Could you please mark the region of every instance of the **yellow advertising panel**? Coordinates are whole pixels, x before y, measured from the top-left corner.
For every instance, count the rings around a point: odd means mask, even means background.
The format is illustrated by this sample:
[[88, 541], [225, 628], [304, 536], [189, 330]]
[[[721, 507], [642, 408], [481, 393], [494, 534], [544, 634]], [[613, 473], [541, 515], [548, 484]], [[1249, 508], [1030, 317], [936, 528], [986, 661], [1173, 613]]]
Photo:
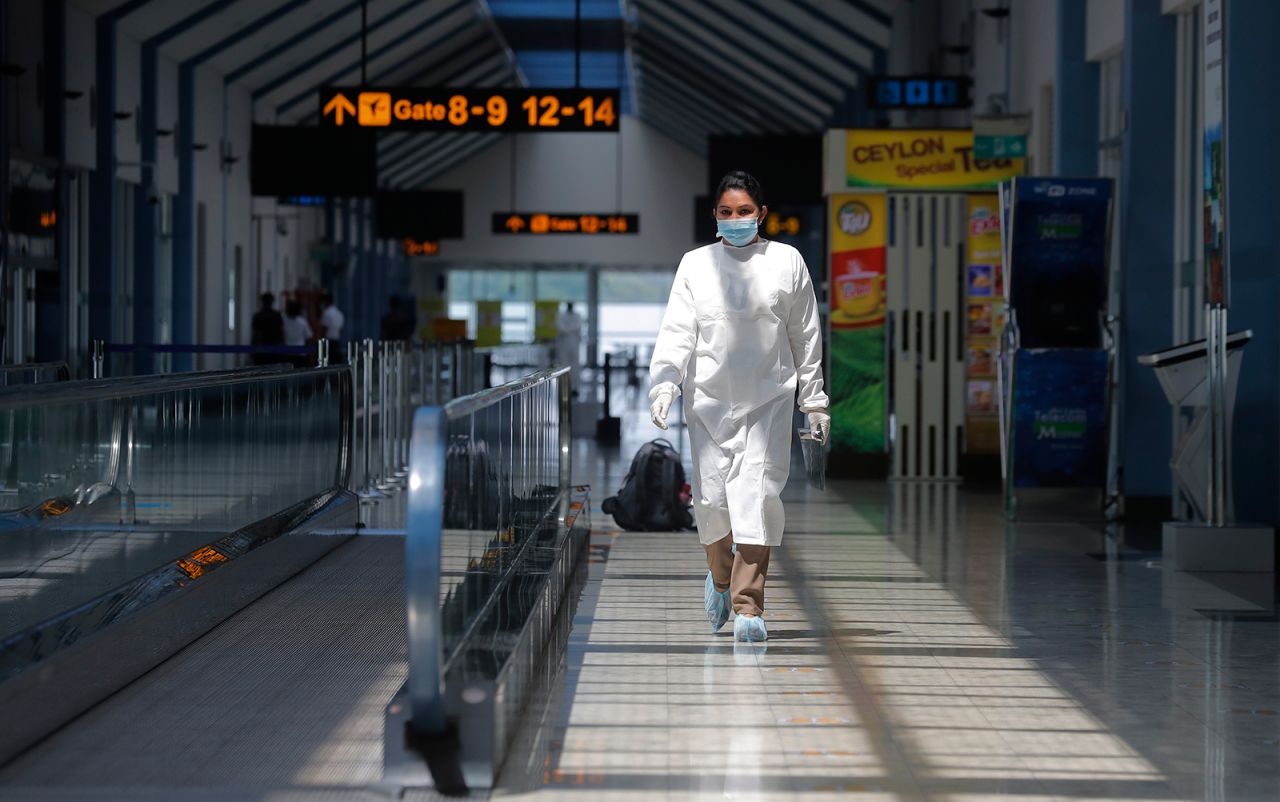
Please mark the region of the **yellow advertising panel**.
[[417, 302], [418, 307], [419, 337], [425, 341], [435, 340], [434, 320], [446, 317], [446, 299], [442, 297], [420, 297]]
[[974, 159], [974, 138], [971, 130], [888, 130], [854, 129], [846, 132], [846, 176], [848, 186], [928, 190], [994, 190], [1000, 181], [1024, 173], [1024, 159]]
[[1003, 275], [999, 204], [997, 195], [975, 193], [967, 196], [966, 337], [966, 450], [968, 454], [995, 454], [999, 452], [996, 393], [998, 341], [1004, 322]]
[[883, 324], [885, 309], [885, 251], [887, 236], [887, 205], [885, 195], [878, 193], [835, 194], [831, 198], [831, 321], [833, 328], [860, 328]]
[[558, 317], [560, 302], [553, 300], [537, 300], [535, 304], [535, 341], [546, 341], [555, 340], [558, 335]]
[[502, 338], [501, 320], [502, 316], [502, 302], [497, 300], [476, 301], [477, 328], [476, 341], [476, 347], [493, 347], [501, 344]]
[[884, 193], [831, 194], [829, 201], [830, 251], [830, 385], [833, 395], [831, 445], [834, 455], [883, 453], [884, 449], [885, 417], [885, 340], [887, 205]]

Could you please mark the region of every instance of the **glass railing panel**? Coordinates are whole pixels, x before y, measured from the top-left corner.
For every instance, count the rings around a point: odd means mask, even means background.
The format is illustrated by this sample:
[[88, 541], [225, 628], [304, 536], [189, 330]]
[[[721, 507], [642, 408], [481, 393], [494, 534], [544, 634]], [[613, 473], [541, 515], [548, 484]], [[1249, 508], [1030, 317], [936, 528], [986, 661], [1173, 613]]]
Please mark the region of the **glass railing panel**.
[[407, 573], [410, 632], [410, 687], [415, 725], [428, 732], [444, 713], [438, 687], [447, 673], [492, 675], [510, 652], [523, 619], [518, 611], [527, 607], [537, 576], [546, 574], [567, 496], [567, 369], [556, 369], [453, 401], [442, 407], [421, 408], [415, 416], [411, 460]]
[[37, 384], [66, 381], [70, 380], [70, 372], [66, 362], [51, 362], [14, 365], [0, 365], [0, 387]]
[[73, 382], [0, 391], [0, 635], [0, 640], [91, 600], [223, 537], [347, 485], [350, 454], [350, 373], [342, 367], [302, 371], [269, 369]]

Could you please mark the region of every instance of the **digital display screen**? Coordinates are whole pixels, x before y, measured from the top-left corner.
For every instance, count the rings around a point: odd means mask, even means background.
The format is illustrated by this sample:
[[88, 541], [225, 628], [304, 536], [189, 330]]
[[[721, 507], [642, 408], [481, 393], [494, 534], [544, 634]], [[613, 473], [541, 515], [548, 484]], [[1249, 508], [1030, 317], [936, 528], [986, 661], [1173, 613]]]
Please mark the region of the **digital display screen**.
[[275, 126], [253, 125], [250, 152], [250, 181], [252, 194], [262, 196], [299, 196], [362, 197], [371, 195], [376, 189], [377, 176], [376, 157], [377, 139], [372, 133], [358, 129], [328, 129], [312, 126]]
[[618, 89], [359, 87], [328, 87], [319, 92], [321, 126], [331, 127], [415, 131], [590, 132], [618, 130], [620, 98]]
[[463, 192], [455, 190], [416, 191], [400, 191], [380, 190], [375, 196], [375, 233], [378, 238], [423, 240], [460, 239], [464, 237], [464, 211]]
[[496, 212], [492, 216], [492, 233], [526, 235], [571, 234], [580, 235], [637, 234], [639, 230], [639, 214], [555, 213]]
[[896, 109], [958, 109], [971, 107], [969, 92], [971, 81], [968, 77], [930, 76], [908, 76], [902, 77], [885, 76], [872, 78], [870, 82], [870, 104], [872, 108], [883, 110]]

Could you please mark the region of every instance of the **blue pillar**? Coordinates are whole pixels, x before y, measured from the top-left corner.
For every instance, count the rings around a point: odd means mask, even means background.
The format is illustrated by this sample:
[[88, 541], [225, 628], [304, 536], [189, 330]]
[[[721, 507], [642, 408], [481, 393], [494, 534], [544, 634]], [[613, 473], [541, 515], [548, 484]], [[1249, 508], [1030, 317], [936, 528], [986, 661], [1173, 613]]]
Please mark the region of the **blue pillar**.
[[1120, 492], [1130, 501], [1163, 499], [1169, 497], [1171, 440], [1167, 402], [1152, 371], [1137, 364], [1137, 357], [1169, 346], [1173, 251], [1170, 219], [1175, 212], [1173, 183], [1175, 108], [1176, 19], [1162, 13], [1160, 0], [1127, 0], [1123, 65], [1123, 107], [1128, 124], [1122, 136], [1122, 175], [1120, 180], [1117, 236], [1121, 236], [1120, 269], [1120, 352], [1117, 366], [1120, 391], [1120, 450], [1122, 471]]
[[1057, 78], [1054, 88], [1054, 174], [1069, 177], [1087, 177], [1097, 175], [1098, 154], [1099, 66], [1086, 60], [1086, 38], [1087, 4], [1078, 0], [1057, 0]]
[[[158, 47], [152, 43], [142, 46], [141, 69], [142, 94], [141, 181], [135, 190], [134, 254], [135, 252], [133, 340], [137, 343], [151, 343], [156, 341], [155, 322], [156, 209], [152, 200], [158, 196], [155, 189], [155, 162], [157, 157], [158, 85]], [[147, 351], [134, 356], [134, 369], [137, 374], [153, 373], [153, 355]]]
[[[179, 190], [175, 200], [174, 221], [172, 298], [173, 342], [180, 344], [195, 344], [198, 338], [195, 329], [196, 242], [195, 231], [196, 224], [194, 127], [195, 109], [194, 66], [184, 64], [179, 67], [178, 92], [179, 96], [178, 143]], [[173, 361], [174, 372], [194, 369], [194, 360], [188, 354], [175, 354]]]
[[[69, 207], [68, 176], [65, 166], [66, 144], [65, 102], [44, 103], [44, 155], [57, 163], [57, 213], [62, 222], [56, 227], [55, 254], [58, 267], [58, 286], [50, 292], [37, 291], [37, 334], [34, 352], [37, 361], [70, 360], [66, 341], [67, 319], [73, 306], [67, 293], [72, 270], [68, 258], [68, 211]], [[43, 5], [43, 53], [62, 53], [65, 48], [65, 3], [50, 3]], [[42, 89], [45, 98], [63, 98], [65, 90], [65, 58], [45, 58], [45, 80]], [[8, 164], [7, 155], [0, 164]]]
[[1275, 35], [1280, 28], [1280, 2], [1227, 2], [1226, 11], [1228, 62], [1227, 128], [1227, 204], [1231, 305], [1228, 322], [1232, 330], [1251, 328], [1255, 336], [1244, 352], [1235, 411], [1232, 476], [1238, 521], [1280, 524], [1280, 318], [1280, 202], [1277, 198], [1276, 176], [1280, 174], [1280, 151], [1276, 149], [1275, 132], [1280, 129], [1280, 94], [1274, 77], [1280, 74], [1280, 54]]
[[91, 207], [90, 211], [89, 330], [90, 339], [112, 340], [112, 298], [116, 235], [115, 173], [116, 169], [115, 113], [116, 107], [116, 18], [108, 13], [96, 21], [96, 89], [97, 93], [96, 138], [96, 163], [90, 179]]

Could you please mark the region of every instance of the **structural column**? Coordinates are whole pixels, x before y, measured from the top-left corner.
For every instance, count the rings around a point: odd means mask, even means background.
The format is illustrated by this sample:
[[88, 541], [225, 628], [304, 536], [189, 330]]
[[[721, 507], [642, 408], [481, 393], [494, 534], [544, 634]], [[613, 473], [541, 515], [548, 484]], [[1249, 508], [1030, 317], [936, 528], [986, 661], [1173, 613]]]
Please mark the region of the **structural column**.
[[1120, 239], [1120, 345], [1117, 368], [1120, 391], [1120, 491], [1126, 500], [1126, 509], [1167, 519], [1171, 446], [1165, 398], [1153, 372], [1136, 364], [1139, 355], [1169, 347], [1169, 317], [1174, 295], [1169, 270], [1174, 258], [1170, 229], [1174, 194], [1174, 144], [1175, 106], [1176, 20], [1162, 13], [1160, 0], [1126, 0], [1122, 98], [1126, 124], [1122, 137], [1122, 172], [1118, 187], [1119, 203], [1114, 219]]
[[1280, 129], [1280, 91], [1274, 77], [1280, 74], [1280, 53], [1274, 33], [1280, 29], [1280, 2], [1229, 1], [1226, 5], [1226, 42], [1228, 58], [1227, 137], [1228, 246], [1231, 275], [1231, 305], [1228, 324], [1232, 330], [1251, 329], [1255, 336], [1244, 352], [1237, 393], [1232, 477], [1238, 521], [1249, 523], [1280, 523], [1280, 314], [1280, 208], [1275, 176], [1280, 175], [1280, 155], [1275, 132]]
[[1077, 0], [1058, 0], [1057, 5], [1056, 81], [1054, 85], [1054, 175], [1068, 177], [1088, 177], [1097, 175], [1098, 154], [1099, 66], [1086, 60], [1086, 47], [1088, 4]]

